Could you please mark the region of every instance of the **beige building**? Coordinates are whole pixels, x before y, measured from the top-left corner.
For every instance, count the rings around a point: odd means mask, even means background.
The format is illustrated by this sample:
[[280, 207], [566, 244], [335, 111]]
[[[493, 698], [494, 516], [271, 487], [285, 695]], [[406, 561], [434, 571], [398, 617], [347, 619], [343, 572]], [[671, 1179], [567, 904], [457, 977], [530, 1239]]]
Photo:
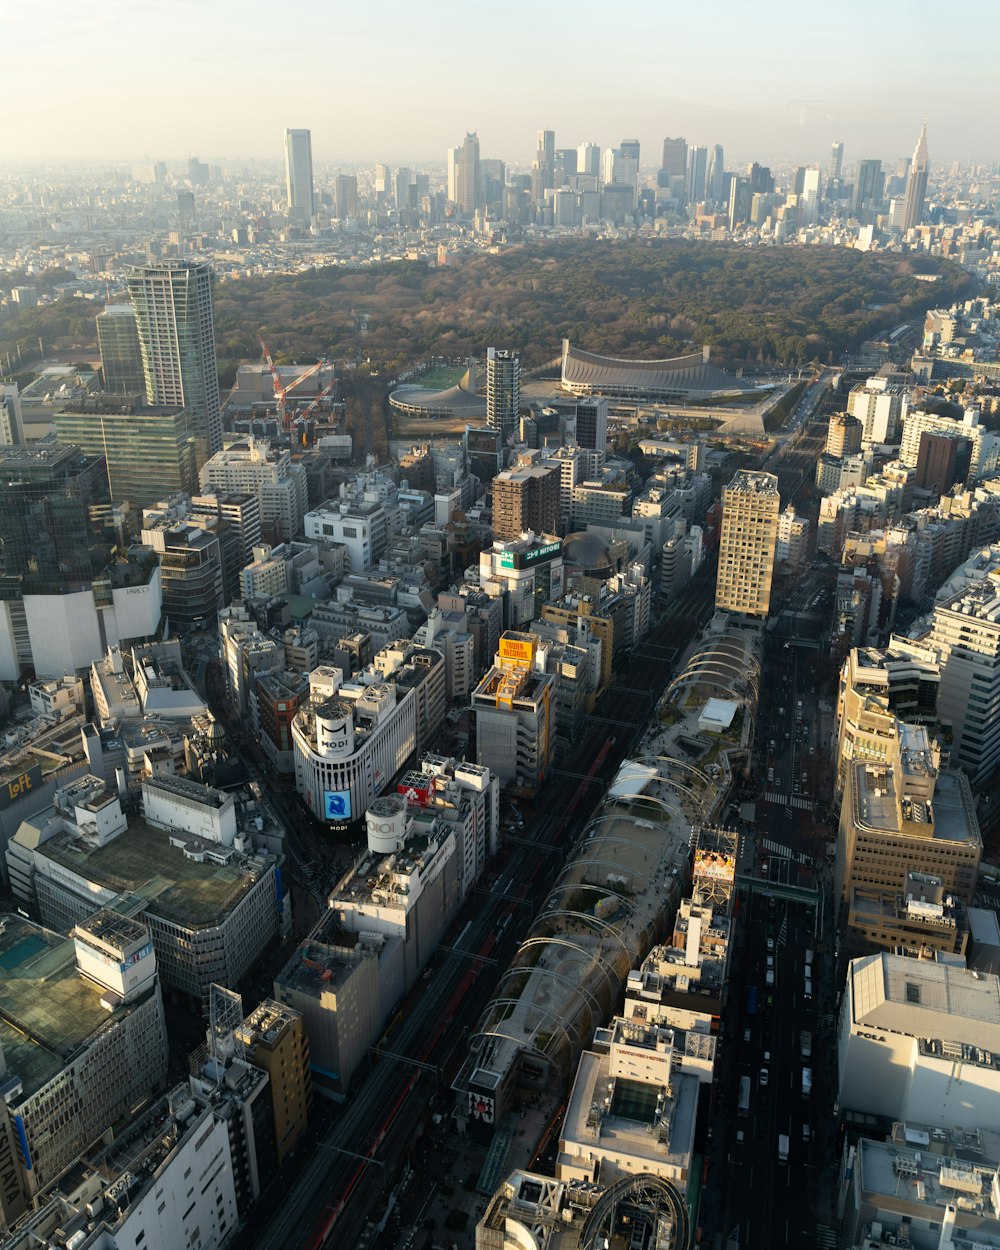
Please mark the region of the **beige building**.
[[471, 705], [476, 718], [477, 763], [486, 766], [506, 786], [520, 793], [534, 794], [544, 780], [552, 761], [555, 740], [554, 707], [555, 678], [545, 671], [545, 650], [536, 635], [508, 631], [501, 636], [500, 648], [493, 665], [472, 693]]
[[778, 538], [780, 502], [776, 475], [754, 471], [739, 471], [723, 492], [723, 514], [715, 605], [733, 612], [764, 617], [768, 613]]
[[286, 1157], [298, 1144], [307, 1127], [312, 1101], [309, 1040], [306, 1034], [301, 1013], [272, 999], [266, 999], [245, 1018], [236, 1035], [245, 1048], [246, 1059], [269, 1074], [274, 1119], [277, 1162], [280, 1168]]
[[529, 530], [539, 534], [554, 534], [558, 532], [560, 517], [560, 469], [556, 466], [527, 461], [523, 456], [514, 467], [498, 474], [492, 482], [493, 512], [493, 531], [496, 538], [508, 540], [516, 539]]
[[839, 458], [853, 455], [861, 450], [863, 427], [862, 422], [856, 417], [846, 412], [834, 414], [830, 417], [825, 451], [830, 455]]

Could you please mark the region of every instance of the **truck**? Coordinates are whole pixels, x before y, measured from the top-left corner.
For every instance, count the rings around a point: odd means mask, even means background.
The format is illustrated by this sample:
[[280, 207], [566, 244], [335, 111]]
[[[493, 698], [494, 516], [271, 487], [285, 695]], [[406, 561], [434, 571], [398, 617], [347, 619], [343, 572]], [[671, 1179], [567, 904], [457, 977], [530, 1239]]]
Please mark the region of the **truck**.
[[789, 1155], [789, 1138], [787, 1134], [780, 1134], [778, 1138], [778, 1159], [780, 1164], [787, 1164]]
[[750, 986], [747, 991], [747, 1016], [752, 1017], [756, 1016], [757, 1004], [757, 992], [756, 987]]
[[738, 1116], [745, 1117], [749, 1115], [751, 1088], [751, 1084], [749, 1076], [742, 1076], [740, 1082], [738, 1108]]
[[811, 1058], [812, 1042], [812, 1035], [810, 1030], [802, 1030], [800, 1040], [800, 1053], [803, 1060], [807, 1061]]
[[812, 1072], [810, 1067], [804, 1067], [802, 1070], [801, 1089], [802, 1097], [807, 1098], [810, 1096], [812, 1087]]

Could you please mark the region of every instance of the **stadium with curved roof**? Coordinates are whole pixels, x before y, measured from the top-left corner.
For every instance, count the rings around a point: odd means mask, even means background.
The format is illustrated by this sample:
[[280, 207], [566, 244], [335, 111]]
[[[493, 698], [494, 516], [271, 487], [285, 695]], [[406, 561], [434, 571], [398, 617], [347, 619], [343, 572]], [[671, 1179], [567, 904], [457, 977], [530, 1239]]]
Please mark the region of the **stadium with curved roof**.
[[473, 424], [480, 424], [486, 420], [487, 402], [483, 388], [485, 384], [485, 375], [471, 360], [469, 367], [456, 385], [441, 391], [415, 384], [400, 386], [388, 396], [391, 407], [407, 416], [418, 418], [458, 418]]
[[678, 357], [654, 360], [634, 360], [604, 356], [572, 348], [568, 339], [564, 339], [562, 350], [561, 386], [575, 395], [598, 395], [641, 402], [695, 403], [724, 398], [732, 398], [755, 392], [756, 388], [743, 382], [709, 362], [709, 348], [705, 347], [699, 352]]

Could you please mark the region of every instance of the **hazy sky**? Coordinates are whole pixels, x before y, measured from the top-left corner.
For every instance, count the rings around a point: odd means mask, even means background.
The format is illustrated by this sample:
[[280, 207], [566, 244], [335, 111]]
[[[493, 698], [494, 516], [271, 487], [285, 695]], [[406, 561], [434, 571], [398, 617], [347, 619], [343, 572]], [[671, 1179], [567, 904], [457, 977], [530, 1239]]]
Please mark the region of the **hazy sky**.
[[846, 169], [859, 157], [911, 154], [924, 116], [928, 119], [930, 161], [1000, 160], [996, 60], [1000, 37], [1000, 7], [995, 0], [969, 0], [957, 7], [934, 0], [685, 0], [601, 0], [506, 0], [501, 4], [415, 0], [284, 0], [3, 0], [0, 6], [5, 122], [0, 138], [0, 166], [78, 158], [125, 160], [281, 156], [285, 126], [311, 128], [315, 161], [438, 159], [469, 130], [478, 130], [482, 155], [529, 162], [538, 128], [553, 128], [560, 148], [591, 139], [606, 147], [635, 136], [642, 141], [643, 164], [656, 165], [663, 136], [682, 134], [692, 143], [723, 143], [728, 156], [827, 162], [831, 140], [844, 139]]

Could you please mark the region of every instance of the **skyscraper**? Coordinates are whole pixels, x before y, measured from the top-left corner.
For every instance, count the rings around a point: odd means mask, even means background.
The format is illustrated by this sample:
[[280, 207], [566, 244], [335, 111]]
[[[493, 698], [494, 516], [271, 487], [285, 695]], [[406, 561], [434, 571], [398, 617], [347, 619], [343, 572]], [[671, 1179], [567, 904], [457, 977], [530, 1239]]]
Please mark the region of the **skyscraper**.
[[920, 224], [922, 219], [929, 170], [926, 132], [927, 128], [924, 121], [914, 153], [907, 180], [902, 229], [904, 233]]
[[870, 224], [874, 214], [874, 205], [882, 199], [883, 187], [883, 174], [880, 160], [867, 159], [859, 161], [857, 165], [851, 209], [852, 215], [863, 224]]
[[128, 268], [126, 281], [135, 311], [145, 382], [147, 404], [187, 408], [199, 467], [222, 446], [221, 410], [215, 349], [211, 287], [213, 274], [208, 264], [184, 261], [170, 261], [155, 265]]
[[591, 142], [585, 142], [578, 147], [577, 154], [577, 173], [581, 175], [599, 176], [600, 172], [601, 160], [601, 150], [599, 145]]
[[725, 167], [723, 146], [717, 143], [712, 150], [708, 166], [706, 181], [706, 195], [710, 203], [717, 208], [723, 205], [724, 199], [724, 187]]
[[696, 203], [705, 199], [706, 192], [707, 176], [708, 148], [703, 146], [696, 146], [689, 149], [687, 176], [687, 196], [689, 203]]
[[480, 155], [478, 135], [473, 132], [467, 134], [462, 145], [455, 150], [455, 188], [454, 201], [462, 213], [472, 216], [480, 205]]
[[98, 346], [100, 352], [104, 391], [122, 395], [145, 394], [145, 381], [134, 307], [127, 304], [109, 304], [96, 319]]
[[536, 201], [544, 200], [544, 191], [553, 188], [555, 181], [555, 133], [551, 130], [541, 130], [538, 132], [536, 157], [532, 169], [532, 198]]
[[356, 175], [338, 174], [335, 182], [336, 210], [339, 219], [357, 217], [358, 207], [358, 187]]
[[829, 175], [831, 181], [835, 181], [840, 179], [842, 175], [842, 168], [844, 145], [843, 141], [834, 141], [832, 145]]
[[518, 428], [520, 405], [520, 369], [518, 352], [489, 347], [487, 351], [486, 373], [487, 389], [487, 426], [501, 432], [502, 441], [506, 442], [509, 435]]
[[716, 595], [716, 606], [741, 614], [764, 616], [768, 614], [778, 535], [780, 502], [776, 475], [757, 471], [739, 471], [723, 492], [723, 516], [720, 540]]
[[664, 174], [685, 177], [687, 172], [687, 154], [688, 150], [686, 139], [668, 137], [663, 140], [662, 164], [661, 168]]
[[299, 224], [308, 224], [314, 212], [313, 172], [311, 146], [311, 132], [307, 129], [285, 129], [285, 151], [287, 202], [290, 217], [297, 219]]

